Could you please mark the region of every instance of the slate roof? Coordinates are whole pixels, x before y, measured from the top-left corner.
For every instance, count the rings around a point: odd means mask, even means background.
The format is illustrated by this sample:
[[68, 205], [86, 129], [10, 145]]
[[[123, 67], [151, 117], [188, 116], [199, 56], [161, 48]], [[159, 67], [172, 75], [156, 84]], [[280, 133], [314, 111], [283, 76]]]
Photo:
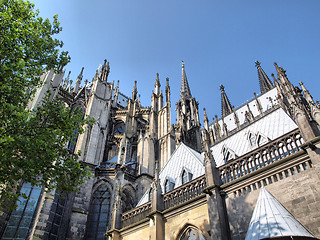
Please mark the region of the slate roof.
[[249, 152], [258, 147], [257, 145], [251, 145], [249, 139], [249, 134], [251, 133], [255, 135], [256, 137], [260, 135], [270, 140], [273, 140], [297, 128], [297, 126], [293, 120], [286, 114], [282, 108], [279, 108], [255, 122], [240, 131], [211, 147], [212, 153], [218, 167], [225, 164], [224, 156], [222, 151], [223, 147], [228, 148], [238, 156], [241, 156], [248, 152]]
[[[191, 173], [192, 173], [192, 180], [204, 174], [205, 170], [203, 165], [204, 157], [198, 152], [192, 149], [183, 143], [182, 142], [172, 154], [168, 161], [165, 165], [160, 172], [159, 176], [162, 189], [162, 193], [164, 193], [164, 187], [166, 179], [174, 182], [174, 189], [182, 185], [181, 176], [180, 176], [183, 170], [184, 169]], [[137, 206], [141, 205], [149, 201], [149, 195], [150, 187], [144, 194], [138, 203]]]
[[288, 237], [292, 236], [309, 237], [313, 238], [314, 237], [281, 205], [268, 191], [263, 188], [261, 188], [259, 196], [251, 219], [245, 240], [255, 240], [266, 239], [276, 237]]

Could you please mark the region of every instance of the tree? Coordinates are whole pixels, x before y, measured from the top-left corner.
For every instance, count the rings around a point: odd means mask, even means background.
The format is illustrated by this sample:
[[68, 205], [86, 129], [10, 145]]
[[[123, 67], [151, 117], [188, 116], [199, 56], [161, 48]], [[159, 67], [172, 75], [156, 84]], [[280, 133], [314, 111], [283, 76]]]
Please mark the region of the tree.
[[76, 185], [82, 183], [88, 172], [77, 160], [80, 153], [70, 154], [66, 147], [68, 142], [72, 140], [75, 131], [82, 133], [84, 125], [90, 122], [89, 118], [83, 119], [82, 114], [76, 112], [72, 113], [62, 102], [57, 99], [50, 101], [49, 96], [45, 97], [41, 105], [34, 111], [27, 110], [27, 106], [37, 87], [42, 84], [39, 76], [47, 69], [55, 69], [59, 70], [71, 60], [67, 52], [60, 51], [64, 42], [52, 37], [62, 30], [55, 14], [52, 24], [48, 19], [39, 18], [39, 10], [35, 11], [32, 3], [21, 0], [0, 0], [0, 62], [0, 189], [1, 194], [0, 209], [4, 202], [14, 203], [19, 195], [19, 184], [26, 182], [48, 189], [57, 188], [61, 191], [74, 191]]

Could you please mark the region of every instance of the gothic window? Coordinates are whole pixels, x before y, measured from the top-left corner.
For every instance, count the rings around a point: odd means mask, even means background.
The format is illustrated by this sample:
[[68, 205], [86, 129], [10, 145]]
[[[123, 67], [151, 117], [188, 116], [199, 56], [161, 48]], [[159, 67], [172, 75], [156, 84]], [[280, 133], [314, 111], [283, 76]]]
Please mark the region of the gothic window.
[[170, 183], [168, 179], [165, 181], [165, 193], [168, 193], [170, 190]]
[[28, 198], [19, 197], [19, 199], [17, 203], [17, 207], [11, 214], [7, 225], [3, 235], [1, 239], [5, 240], [14, 239], [28, 239], [29, 229], [31, 228], [32, 222], [38, 202], [42, 190], [38, 187], [33, 187], [30, 183], [26, 183], [22, 186], [21, 193], [26, 195]]
[[130, 210], [135, 207], [135, 202], [133, 196], [133, 195], [130, 190], [126, 187], [122, 190], [121, 194], [122, 208], [122, 212], [125, 212]]
[[115, 135], [123, 135], [125, 131], [125, 125], [123, 121], [119, 120], [117, 120], [117, 123], [116, 121], [113, 133]]
[[261, 134], [259, 133], [257, 137], [257, 145], [259, 146], [263, 145], [268, 142], [269, 139]]
[[228, 161], [235, 159], [237, 156], [232, 150], [225, 146], [223, 146], [222, 151], [223, 156], [225, 161], [227, 162]]
[[52, 215], [53, 218], [51, 228], [49, 234], [49, 239], [52, 240], [58, 240], [59, 238], [59, 229], [62, 224], [63, 215], [64, 213], [67, 200], [67, 195], [63, 193], [58, 193], [60, 192], [56, 191], [53, 205], [55, 205], [54, 210], [50, 212], [50, 216], [49, 219]]
[[105, 184], [101, 184], [95, 191], [93, 194], [91, 202], [90, 209], [88, 217], [86, 233], [86, 239], [91, 240], [103, 240], [104, 238], [104, 234], [107, 230], [108, 225], [109, 221], [110, 205], [110, 201], [111, 195], [109, 191], [107, 186]]
[[191, 179], [192, 181], [193, 174], [185, 169], [183, 169], [181, 176], [181, 183], [184, 184], [190, 181]]
[[181, 237], [180, 236], [179, 240], [205, 240], [205, 239], [197, 229], [192, 227], [188, 227], [183, 233]]
[[[68, 148], [71, 153], [74, 153], [78, 137], [79, 133], [78, 129], [77, 128], [74, 132], [72, 137], [68, 144]], [[78, 107], [76, 107], [73, 111], [73, 115], [74, 113], [78, 114], [82, 114], [82, 119], [84, 118], [85, 114], [84, 108], [83, 110], [79, 105]]]
[[184, 170], [182, 174], [182, 184], [184, 184], [188, 182], [188, 175], [187, 171]]
[[165, 193], [167, 193], [172, 190], [174, 189], [175, 183], [172, 181], [168, 179], [166, 179], [165, 182]]
[[255, 146], [255, 139], [256, 141], [255, 136], [253, 133], [249, 133], [249, 139], [251, 146]]

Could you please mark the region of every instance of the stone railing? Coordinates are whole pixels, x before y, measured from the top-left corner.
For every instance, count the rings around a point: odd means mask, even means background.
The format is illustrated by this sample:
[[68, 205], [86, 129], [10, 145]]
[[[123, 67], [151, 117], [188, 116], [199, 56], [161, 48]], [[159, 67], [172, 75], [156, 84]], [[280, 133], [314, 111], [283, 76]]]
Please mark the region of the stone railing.
[[180, 204], [188, 201], [202, 194], [203, 194], [203, 189], [206, 188], [206, 180], [205, 175], [203, 175], [169, 192], [164, 195], [164, 208], [167, 209], [174, 207]]
[[296, 152], [300, 150], [300, 145], [304, 142], [302, 137], [298, 129], [296, 129], [283, 136], [268, 143], [240, 157], [230, 161], [227, 163], [219, 167], [220, 176], [221, 176], [222, 183], [227, 183], [232, 181], [257, 170]]
[[148, 202], [138, 207], [126, 212], [122, 214], [122, 228], [126, 227], [130, 225], [140, 221], [146, 218], [147, 216], [151, 211], [151, 202]]

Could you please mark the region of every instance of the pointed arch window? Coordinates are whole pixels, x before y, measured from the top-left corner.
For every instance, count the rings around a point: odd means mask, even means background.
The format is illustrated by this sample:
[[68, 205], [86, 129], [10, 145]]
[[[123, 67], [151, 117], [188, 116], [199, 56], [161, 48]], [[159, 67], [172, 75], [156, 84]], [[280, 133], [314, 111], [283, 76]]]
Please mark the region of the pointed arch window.
[[199, 231], [199, 230], [193, 227], [188, 227], [182, 234], [180, 238], [177, 239], [180, 240], [205, 240], [205, 239]]
[[[71, 139], [68, 144], [68, 150], [72, 153], [74, 153], [76, 145], [78, 139], [79, 131], [80, 130], [76, 129], [75, 130]], [[72, 110], [72, 114], [81, 114], [83, 120], [85, 116], [85, 110], [83, 106], [81, 105], [76, 107]]]
[[257, 146], [261, 146], [265, 144], [269, 141], [269, 138], [268, 138], [262, 134], [260, 133], [258, 133], [257, 136]]
[[110, 200], [111, 196], [110, 192], [108, 188], [105, 184], [101, 184], [95, 191], [93, 194], [90, 206], [90, 209], [88, 217], [87, 226], [86, 233], [87, 231], [86, 238], [86, 239], [91, 240], [103, 240], [104, 238], [104, 234], [106, 231], [109, 223], [110, 205]]
[[165, 181], [165, 193], [167, 193], [174, 189], [175, 184], [171, 179], [167, 178]]
[[11, 214], [7, 225], [3, 235], [1, 239], [27, 239], [31, 229], [33, 220], [35, 216], [35, 210], [36, 210], [41, 193], [41, 189], [39, 187], [33, 186], [29, 183], [24, 183], [21, 189], [21, 193], [26, 195], [29, 198], [25, 198], [20, 196], [17, 203], [17, 207]]
[[234, 151], [233, 151], [229, 148], [227, 146], [223, 146], [222, 151], [222, 152], [224, 159], [226, 162], [232, 160], [236, 158], [237, 156]]
[[255, 146], [256, 138], [255, 134], [251, 133], [249, 133], [249, 139], [251, 146]]
[[181, 179], [181, 183], [182, 185], [192, 180], [193, 175], [190, 170], [189, 170], [184, 167], [182, 170], [182, 171], [180, 175]]

